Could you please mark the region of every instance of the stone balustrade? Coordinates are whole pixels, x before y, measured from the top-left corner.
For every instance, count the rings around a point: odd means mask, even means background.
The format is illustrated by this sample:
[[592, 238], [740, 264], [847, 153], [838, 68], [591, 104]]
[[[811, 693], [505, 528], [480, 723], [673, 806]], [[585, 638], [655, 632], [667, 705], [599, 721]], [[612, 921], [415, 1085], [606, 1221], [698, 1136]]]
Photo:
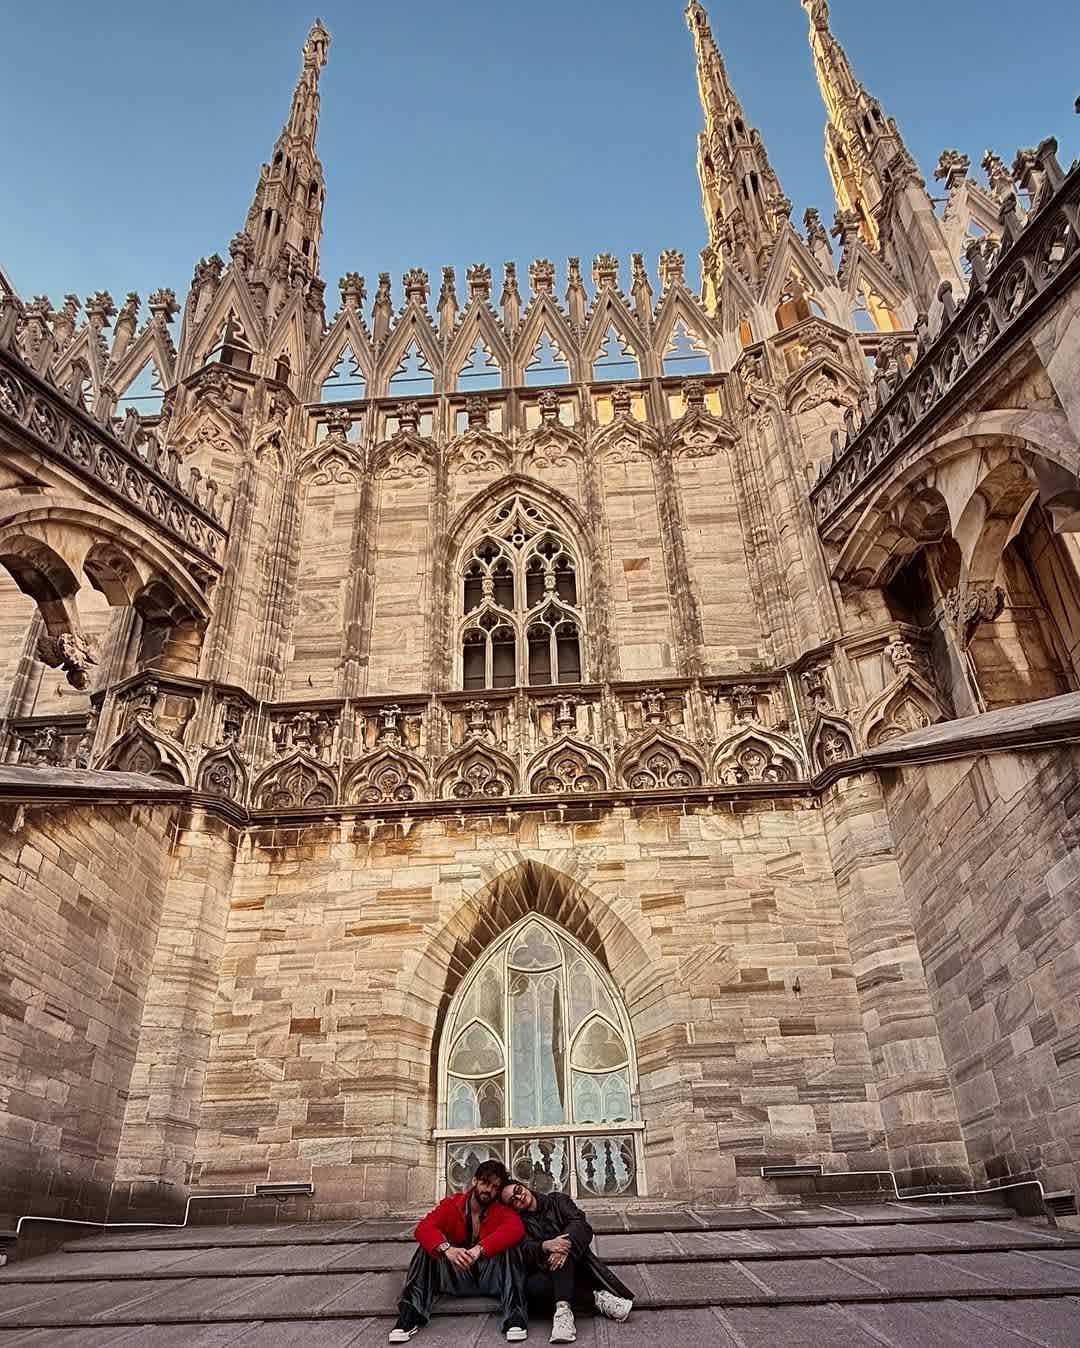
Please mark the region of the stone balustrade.
[[227, 534], [217, 482], [201, 478], [196, 471], [184, 472], [179, 451], [161, 445], [156, 436], [143, 428], [137, 415], [131, 414], [118, 435], [111, 426], [102, 426], [80, 405], [41, 378], [14, 352], [13, 343], [2, 340], [3, 332], [15, 330], [9, 316], [16, 301], [7, 296], [0, 322], [0, 433], [15, 445], [21, 441], [89, 486], [95, 495], [100, 493], [151, 524], [157, 530], [216, 569], [220, 569]]
[[989, 245], [986, 239], [972, 240], [966, 252], [972, 270], [968, 293], [957, 302], [948, 282], [942, 284], [940, 325], [931, 338], [922, 325], [915, 359], [908, 368], [902, 358], [878, 375], [873, 394], [864, 398], [858, 412], [847, 413], [845, 434], [834, 433], [832, 462], [824, 466], [810, 496], [819, 532], [832, 539], [838, 519], [876, 481], [887, 466], [918, 444], [938, 417], [950, 407], [1057, 296], [1080, 278], [1080, 164], [1063, 174], [1056, 157], [1057, 143], [1052, 139], [1018, 157], [1022, 180], [1030, 193], [1029, 209], [1022, 213], [1014, 193], [1001, 202], [1001, 240]]

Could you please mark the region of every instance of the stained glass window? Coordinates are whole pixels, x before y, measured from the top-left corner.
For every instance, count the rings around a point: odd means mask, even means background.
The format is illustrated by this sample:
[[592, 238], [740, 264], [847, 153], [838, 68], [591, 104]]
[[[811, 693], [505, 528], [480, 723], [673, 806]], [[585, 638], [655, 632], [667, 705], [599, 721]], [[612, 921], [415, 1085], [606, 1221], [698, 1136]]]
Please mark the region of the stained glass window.
[[[577, 1124], [625, 1123], [632, 1118], [631, 1063], [627, 1025], [608, 975], [571, 940], [548, 924], [532, 917], [519, 925], [488, 952], [461, 992], [448, 1024], [445, 1077], [445, 1128], [466, 1131], [494, 1127], [523, 1131]], [[570, 1165], [566, 1144], [561, 1150], [529, 1152], [529, 1163], [557, 1176]]]

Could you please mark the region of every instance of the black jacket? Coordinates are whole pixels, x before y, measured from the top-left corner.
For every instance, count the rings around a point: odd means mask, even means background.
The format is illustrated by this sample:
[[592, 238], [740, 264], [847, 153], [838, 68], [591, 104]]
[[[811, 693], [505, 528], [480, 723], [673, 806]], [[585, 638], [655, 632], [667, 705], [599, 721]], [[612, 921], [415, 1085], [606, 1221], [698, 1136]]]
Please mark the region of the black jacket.
[[593, 1231], [585, 1215], [567, 1194], [557, 1192], [545, 1195], [537, 1194], [536, 1210], [519, 1214], [525, 1226], [526, 1236], [519, 1246], [526, 1269], [531, 1271], [544, 1268], [547, 1256], [542, 1247], [543, 1241], [565, 1234], [570, 1237], [574, 1262], [587, 1271], [586, 1284], [597, 1290], [606, 1290], [617, 1296], [633, 1300], [633, 1293], [591, 1249]]

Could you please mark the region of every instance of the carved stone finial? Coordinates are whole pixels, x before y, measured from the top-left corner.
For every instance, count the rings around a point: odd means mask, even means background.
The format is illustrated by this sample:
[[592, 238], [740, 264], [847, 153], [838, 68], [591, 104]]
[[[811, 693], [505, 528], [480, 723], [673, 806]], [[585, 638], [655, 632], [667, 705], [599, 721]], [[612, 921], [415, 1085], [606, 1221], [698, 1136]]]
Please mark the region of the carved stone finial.
[[542, 422], [546, 424], [552, 424], [559, 420], [561, 401], [559, 395], [551, 389], [540, 393], [538, 401]]
[[490, 267], [482, 263], [472, 265], [467, 268], [466, 279], [470, 299], [487, 302], [490, 298], [492, 275]]
[[611, 389], [611, 400], [615, 416], [627, 416], [631, 414], [633, 394], [627, 386], [620, 384]]
[[811, 207], [804, 212], [804, 223], [808, 245], [812, 248], [822, 246], [829, 251], [828, 235], [821, 220], [819, 211], [815, 208]]
[[86, 300], [86, 309], [89, 320], [92, 326], [99, 328], [108, 326], [109, 321], [117, 311], [115, 304], [109, 292], [104, 290], [95, 293]]
[[733, 687], [728, 695], [732, 710], [733, 718], [736, 722], [753, 721], [757, 719], [757, 704], [760, 690], [754, 685], [745, 684]]
[[419, 427], [420, 415], [419, 403], [410, 400], [398, 404], [395, 411], [401, 433], [416, 435]]
[[597, 254], [593, 259], [592, 276], [594, 284], [598, 289], [618, 287], [618, 260], [613, 254]]
[[705, 405], [706, 389], [704, 381], [699, 378], [686, 379], [682, 386], [682, 391], [688, 412], [693, 411], [702, 411]]
[[666, 249], [659, 254], [659, 272], [663, 288], [665, 292], [674, 286], [685, 284], [685, 257], [681, 251], [673, 249]]
[[487, 400], [483, 397], [474, 395], [468, 398], [466, 402], [466, 410], [468, 430], [487, 429], [489, 422], [489, 409]]
[[356, 271], [345, 273], [340, 279], [338, 283], [342, 306], [346, 308], [359, 309], [366, 297], [366, 293], [364, 277]]
[[242, 230], [233, 236], [229, 244], [229, 254], [234, 264], [240, 271], [246, 271], [250, 266], [255, 256], [255, 245], [251, 236], [246, 230]]
[[155, 290], [151, 293], [148, 303], [151, 314], [154, 319], [165, 325], [169, 324], [179, 311], [179, 307], [175, 293], [171, 288], [163, 287]]
[[955, 149], [944, 149], [941, 154], [934, 172], [935, 179], [943, 182], [947, 191], [951, 193], [956, 190], [967, 177], [970, 169], [970, 158]]
[[352, 424], [352, 413], [344, 407], [335, 407], [328, 410], [325, 419], [325, 423], [327, 430], [327, 438], [342, 440], [347, 440]]
[[427, 272], [420, 268], [413, 268], [403, 274], [403, 285], [407, 303], [414, 301], [426, 308], [429, 292], [429, 278]]
[[532, 294], [552, 294], [554, 290], [555, 270], [554, 264], [549, 259], [536, 259], [529, 265], [529, 286]]

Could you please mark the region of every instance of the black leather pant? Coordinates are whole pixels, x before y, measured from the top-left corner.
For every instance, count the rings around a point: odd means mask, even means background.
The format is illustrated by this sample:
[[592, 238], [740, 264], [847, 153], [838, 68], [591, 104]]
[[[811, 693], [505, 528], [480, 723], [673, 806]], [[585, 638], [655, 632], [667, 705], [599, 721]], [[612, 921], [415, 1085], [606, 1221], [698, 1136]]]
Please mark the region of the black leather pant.
[[586, 1292], [592, 1287], [592, 1280], [583, 1264], [571, 1258], [561, 1268], [554, 1270], [539, 1266], [529, 1272], [526, 1280], [525, 1291], [529, 1309], [539, 1314], [551, 1314], [557, 1302], [563, 1301], [573, 1304], [576, 1291]]
[[456, 1271], [444, 1258], [429, 1255], [423, 1248], [418, 1248], [411, 1261], [398, 1305], [399, 1314], [411, 1313], [423, 1324], [428, 1323], [435, 1298], [440, 1295], [463, 1297], [479, 1296], [497, 1299], [502, 1319], [501, 1328], [503, 1332], [512, 1325], [527, 1326], [524, 1296], [524, 1277], [519, 1251], [512, 1249], [479, 1261], [465, 1272]]

